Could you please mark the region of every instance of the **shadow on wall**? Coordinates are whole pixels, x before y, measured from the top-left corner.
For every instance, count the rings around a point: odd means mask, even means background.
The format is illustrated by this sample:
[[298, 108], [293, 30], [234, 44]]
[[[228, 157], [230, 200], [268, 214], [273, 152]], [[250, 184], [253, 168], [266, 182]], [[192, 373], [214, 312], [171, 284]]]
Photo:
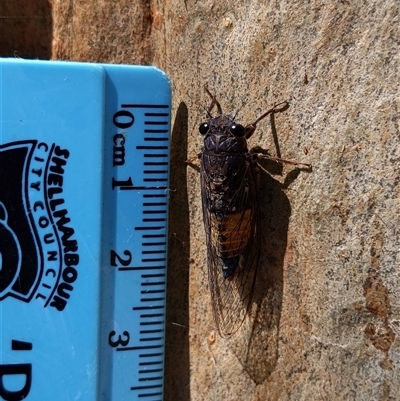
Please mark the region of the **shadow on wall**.
[[[250, 327], [243, 326], [241, 330], [231, 338], [231, 348], [251, 379], [257, 384], [262, 384], [274, 370], [279, 356], [278, 351], [279, 329], [282, 304], [283, 284], [283, 264], [287, 241], [287, 234], [289, 219], [291, 212], [290, 204], [282, 189], [282, 185], [265, 172], [260, 171], [259, 197], [261, 236], [261, 255], [254, 289], [253, 306], [250, 321]], [[270, 171], [269, 165], [277, 163], [269, 161], [267, 166], [264, 162], [263, 167]]]
[[7, 1], [2, 0], [1, 5], [0, 34], [0, 57], [16, 57], [27, 58], [50, 59], [52, 50], [53, 25], [52, 14], [52, 7], [49, 0], [41, 0], [27, 1], [23, 0]]
[[[263, 383], [275, 369], [279, 355], [279, 331], [282, 305], [283, 289], [283, 266], [287, 243], [287, 235], [291, 209], [289, 201], [284, 191], [297, 177], [301, 171], [311, 171], [307, 169], [295, 168], [288, 173], [283, 183], [276, 180], [270, 175], [282, 175], [282, 165], [271, 160], [264, 160], [259, 163], [265, 171], [260, 171], [259, 177], [258, 196], [260, 214], [261, 238], [261, 252], [254, 292], [253, 305], [250, 328], [244, 327], [241, 333], [231, 338], [231, 348], [251, 379], [257, 384]], [[277, 156], [281, 158], [275, 124], [274, 115], [271, 115], [271, 124]], [[261, 148], [255, 148], [250, 152], [268, 153]]]
[[185, 162], [187, 158], [188, 116], [188, 111], [185, 103], [181, 103], [178, 108], [172, 132], [170, 172], [170, 190], [169, 229], [168, 281], [166, 334], [165, 388], [164, 393], [165, 400], [169, 401], [176, 400], [190, 400], [189, 342], [189, 303], [188, 299], [189, 291], [189, 213], [186, 176], [187, 166]]
[[[261, 254], [254, 292], [251, 324], [243, 327], [228, 340], [232, 350], [251, 378], [257, 384], [264, 382], [274, 370], [278, 360], [280, 319], [281, 315], [283, 290], [283, 266], [287, 243], [287, 236], [291, 207], [284, 190], [297, 178], [301, 170], [296, 168], [289, 172], [282, 184], [266, 172], [260, 170], [259, 199], [261, 234]], [[173, 128], [171, 148], [170, 205], [169, 218], [169, 244], [166, 343], [165, 388], [165, 400], [190, 400], [189, 327], [189, 244], [189, 209], [187, 193], [187, 151], [188, 111], [185, 103], [180, 103]], [[282, 174], [282, 165], [270, 160], [265, 160], [260, 162], [263, 168], [273, 175]], [[276, 152], [280, 155], [273, 114], [271, 120], [275, 143]], [[262, 153], [262, 148], [256, 151]]]

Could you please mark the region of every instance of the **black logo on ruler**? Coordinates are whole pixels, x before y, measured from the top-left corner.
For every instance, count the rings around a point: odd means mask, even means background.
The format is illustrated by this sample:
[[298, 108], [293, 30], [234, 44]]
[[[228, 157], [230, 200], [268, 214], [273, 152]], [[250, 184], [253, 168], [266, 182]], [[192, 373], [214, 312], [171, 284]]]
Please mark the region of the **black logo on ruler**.
[[42, 300], [45, 307], [49, 306], [61, 311], [65, 308], [77, 276], [77, 266], [79, 262], [78, 247], [63, 196], [64, 172], [70, 152], [56, 145], [32, 140], [8, 143], [0, 146], [0, 300], [13, 297], [27, 303], [33, 299]]

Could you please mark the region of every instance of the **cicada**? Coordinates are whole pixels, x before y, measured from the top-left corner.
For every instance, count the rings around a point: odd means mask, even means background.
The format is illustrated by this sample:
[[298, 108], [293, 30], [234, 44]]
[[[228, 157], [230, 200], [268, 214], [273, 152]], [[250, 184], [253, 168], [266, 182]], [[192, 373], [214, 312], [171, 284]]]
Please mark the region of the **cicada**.
[[[230, 336], [240, 328], [251, 306], [252, 299], [260, 255], [260, 229], [258, 196], [256, 176], [257, 162], [260, 158], [272, 159], [278, 162], [298, 163], [277, 158], [264, 154], [249, 153], [247, 141], [253, 134], [259, 121], [263, 119], [280, 107], [288, 106], [287, 100], [276, 104], [251, 124], [244, 126], [235, 122], [235, 118], [224, 114], [219, 103], [206, 87], [206, 91], [213, 101], [207, 111], [208, 120], [199, 126], [199, 132], [204, 138], [204, 146], [200, 154], [201, 196], [207, 248], [208, 275], [215, 323], [221, 336]], [[215, 117], [210, 113], [216, 105], [218, 113]]]

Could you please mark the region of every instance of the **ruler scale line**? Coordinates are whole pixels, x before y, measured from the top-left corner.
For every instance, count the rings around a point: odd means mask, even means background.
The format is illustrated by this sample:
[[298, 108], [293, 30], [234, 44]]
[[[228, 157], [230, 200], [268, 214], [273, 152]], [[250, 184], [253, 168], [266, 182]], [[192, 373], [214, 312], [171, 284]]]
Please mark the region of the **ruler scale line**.
[[157, 231], [158, 230], [165, 229], [165, 227], [163, 226], [137, 226], [139, 227], [134, 227], [135, 230], [153, 230]]
[[150, 381], [159, 380], [163, 377], [156, 376], [155, 377], [151, 377], [141, 378], [138, 380], [141, 382]]
[[137, 390], [152, 389], [161, 387], [161, 385], [143, 385], [141, 386], [131, 387], [132, 390]]
[[120, 271], [139, 271], [156, 270], [160, 269], [161, 270], [166, 268], [166, 266], [136, 266], [132, 267], [121, 267], [117, 269]]
[[[164, 355], [164, 353], [153, 353], [149, 354], [139, 354], [139, 358], [146, 358], [155, 357], [159, 357]], [[157, 363], [162, 363], [162, 361], [161, 361]]]
[[164, 346], [162, 345], [149, 345], [147, 346], [134, 346], [130, 347], [116, 348], [116, 351], [130, 351], [143, 350], [147, 350], [161, 348]]
[[155, 365], [162, 363], [161, 361], [148, 361], [146, 362], [140, 362], [139, 364], [140, 366]]
[[165, 299], [165, 297], [159, 297], [155, 298], [141, 298], [140, 301], [143, 302], [151, 302], [164, 301]]
[[164, 309], [164, 306], [162, 305], [153, 305], [149, 306], [138, 306], [131, 308], [136, 311], [145, 310], [163, 309]]

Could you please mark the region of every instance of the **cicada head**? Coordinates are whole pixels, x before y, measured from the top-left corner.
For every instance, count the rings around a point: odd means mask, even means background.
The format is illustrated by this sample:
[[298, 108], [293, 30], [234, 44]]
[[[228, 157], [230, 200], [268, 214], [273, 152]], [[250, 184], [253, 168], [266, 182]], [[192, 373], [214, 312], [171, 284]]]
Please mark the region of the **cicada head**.
[[215, 117], [211, 117], [207, 122], [202, 123], [199, 127], [199, 131], [204, 137], [204, 150], [218, 154], [219, 153], [245, 153], [248, 151], [246, 137], [246, 131], [245, 127], [235, 122], [231, 116], [222, 114]]

